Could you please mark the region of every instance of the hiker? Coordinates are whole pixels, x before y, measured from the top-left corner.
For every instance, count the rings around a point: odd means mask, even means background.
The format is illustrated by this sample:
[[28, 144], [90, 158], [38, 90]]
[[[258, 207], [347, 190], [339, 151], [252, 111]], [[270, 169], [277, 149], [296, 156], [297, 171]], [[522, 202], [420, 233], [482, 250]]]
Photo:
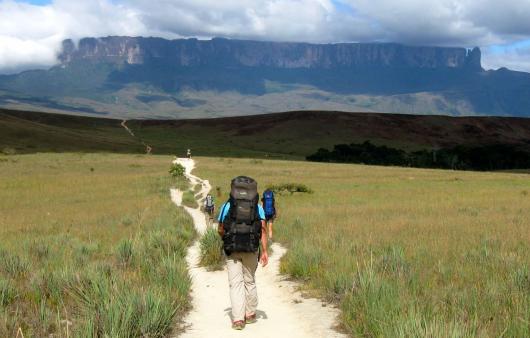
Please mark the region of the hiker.
[[277, 213], [275, 204], [275, 200], [274, 193], [270, 188], [264, 191], [262, 199], [263, 208], [265, 213], [265, 217], [266, 223], [268, 230], [269, 239], [273, 239], [273, 223], [276, 217]]
[[254, 179], [244, 176], [238, 176], [231, 181], [230, 199], [220, 208], [218, 231], [223, 240], [223, 248], [227, 257], [227, 266], [232, 308], [232, 329], [242, 330], [246, 324], [256, 323], [256, 310], [258, 302], [255, 275], [259, 259], [264, 268], [268, 263], [267, 244], [267, 239], [264, 210], [259, 203], [259, 195], [257, 191], [257, 183]]
[[214, 197], [210, 194], [208, 193], [205, 199], [204, 206], [205, 211], [208, 215], [210, 219], [214, 219], [215, 205]]
[[186, 155], [188, 159], [191, 159], [191, 149], [188, 148], [187, 151], [187, 155]]

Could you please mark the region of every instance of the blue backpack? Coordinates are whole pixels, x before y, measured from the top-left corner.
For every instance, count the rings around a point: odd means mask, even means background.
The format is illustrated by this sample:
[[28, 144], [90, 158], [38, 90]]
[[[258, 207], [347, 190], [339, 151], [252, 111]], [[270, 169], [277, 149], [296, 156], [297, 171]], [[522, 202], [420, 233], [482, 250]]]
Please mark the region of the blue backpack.
[[267, 218], [275, 215], [275, 204], [274, 193], [272, 190], [268, 189], [264, 191], [262, 200], [263, 204], [264, 211]]

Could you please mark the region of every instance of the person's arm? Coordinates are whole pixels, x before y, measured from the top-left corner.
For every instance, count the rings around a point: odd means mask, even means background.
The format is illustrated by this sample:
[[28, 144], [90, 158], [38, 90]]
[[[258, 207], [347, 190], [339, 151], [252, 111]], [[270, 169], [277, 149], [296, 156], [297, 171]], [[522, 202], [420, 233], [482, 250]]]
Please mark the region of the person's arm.
[[218, 226], [218, 233], [222, 238], [224, 235], [224, 225], [223, 223], [219, 223]]
[[218, 234], [222, 237], [223, 237], [225, 232], [224, 227], [223, 221], [226, 216], [225, 214], [225, 210], [227, 207], [227, 203], [223, 204], [220, 210], [220, 212], [218, 220]]
[[261, 250], [261, 254], [260, 261], [263, 267], [265, 267], [268, 263], [267, 242], [267, 229], [266, 224], [264, 220], [261, 220], [262, 231], [261, 232], [261, 246], [262, 244]]

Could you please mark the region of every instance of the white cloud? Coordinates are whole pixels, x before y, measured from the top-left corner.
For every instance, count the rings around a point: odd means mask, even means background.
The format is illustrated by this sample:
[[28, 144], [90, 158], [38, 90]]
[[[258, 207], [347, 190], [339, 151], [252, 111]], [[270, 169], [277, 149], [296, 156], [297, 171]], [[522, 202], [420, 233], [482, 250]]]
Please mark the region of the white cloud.
[[[400, 0], [241, 0], [55, 0], [48, 6], [35, 6], [10, 0], [0, 0], [0, 72], [14, 71], [39, 66], [48, 66], [54, 64], [61, 41], [66, 38], [76, 39], [87, 36], [130, 35], [159, 36], [169, 38], [196, 36], [204, 38], [216, 36], [235, 38], [286, 41], [327, 42], [362, 41], [390, 41], [412, 44], [474, 46], [487, 47], [494, 44], [506, 44], [530, 38], [530, 0]], [[501, 64], [504, 59], [509, 67], [530, 71], [528, 64], [520, 54], [511, 52], [491, 54], [485, 47], [487, 64]]]
[[53, 4], [46, 6], [34, 6], [9, 0], [0, 2], [0, 72], [12, 72], [35, 67], [46, 67], [56, 63], [56, 56], [59, 51], [62, 40], [69, 38], [77, 39], [87, 36], [97, 36], [113, 34], [120, 35], [138, 35], [146, 32], [145, 26], [139, 20], [135, 11], [122, 5], [116, 5], [106, 0], [77, 2], [65, 0], [56, 0]]
[[490, 49], [486, 49], [484, 54], [483, 61], [483, 67], [487, 69], [497, 69], [503, 67], [515, 70], [530, 72], [530, 46], [525, 47], [511, 48], [501, 51]]

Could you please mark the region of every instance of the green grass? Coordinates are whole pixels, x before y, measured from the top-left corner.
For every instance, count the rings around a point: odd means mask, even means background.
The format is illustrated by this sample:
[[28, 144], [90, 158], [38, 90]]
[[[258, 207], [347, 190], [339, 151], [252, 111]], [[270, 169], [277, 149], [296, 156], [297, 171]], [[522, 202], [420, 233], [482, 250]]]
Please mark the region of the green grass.
[[121, 121], [101, 118], [95, 118], [28, 112], [17, 112], [0, 109], [0, 155], [4, 149], [11, 149], [18, 153], [57, 152], [107, 152], [130, 153], [145, 153], [145, 148], [139, 141], [128, 134], [124, 128], [119, 125]]
[[289, 249], [281, 264], [281, 271], [303, 281], [306, 291], [338, 304], [342, 310], [341, 323], [352, 336], [411, 337], [453, 337], [498, 336], [521, 337], [530, 335], [530, 294], [529, 290], [530, 234], [530, 181], [525, 174], [501, 173], [485, 173], [337, 164], [306, 163], [283, 161], [265, 161], [258, 165], [244, 159], [199, 158], [195, 174], [208, 180], [226, 195], [232, 178], [243, 173], [257, 179], [261, 192], [266, 186], [295, 180], [313, 189], [313, 194], [282, 194], [276, 196], [279, 216], [275, 224], [275, 237]]
[[138, 336], [161, 337], [169, 334], [188, 307], [190, 282], [184, 257], [188, 247], [195, 237], [191, 219], [183, 210], [174, 206], [169, 199], [169, 187], [185, 183], [171, 178], [167, 171], [169, 157], [130, 155], [39, 154], [10, 156], [10, 161], [0, 162], [0, 313], [0, 337], [15, 337], [19, 330], [27, 337], [59, 336], [92, 337], [125, 337]]
[[182, 204], [188, 207], [193, 208], [197, 208], [198, 206], [197, 200], [195, 198], [195, 194], [193, 190], [188, 190], [184, 191], [182, 199]]
[[216, 229], [209, 227], [204, 235], [200, 238], [200, 265], [204, 267], [210, 271], [222, 270], [225, 262], [225, 257], [222, 251], [223, 246], [223, 242]]
[[[216, 119], [192, 120], [128, 120], [127, 125], [136, 136], [131, 136], [120, 124], [120, 120], [28, 112], [19, 112], [0, 109], [0, 153], [6, 150], [19, 153], [54, 152], [84, 152], [145, 153], [146, 149], [142, 142], [152, 146], [152, 154], [167, 154], [185, 156], [186, 149], [191, 148], [193, 156], [247, 157], [256, 166], [260, 166], [259, 159], [291, 159], [302, 160], [322, 147], [331, 148], [337, 144], [361, 143], [367, 140], [376, 145], [385, 145], [409, 151], [454, 145], [467, 145], [474, 146], [495, 143], [517, 143], [528, 150], [526, 141], [530, 136], [530, 124], [527, 120], [510, 118], [455, 118], [440, 116], [422, 116], [379, 114], [352, 114], [337, 112], [291, 112], [276, 114]], [[480, 129], [480, 133], [468, 131], [470, 124]]]

